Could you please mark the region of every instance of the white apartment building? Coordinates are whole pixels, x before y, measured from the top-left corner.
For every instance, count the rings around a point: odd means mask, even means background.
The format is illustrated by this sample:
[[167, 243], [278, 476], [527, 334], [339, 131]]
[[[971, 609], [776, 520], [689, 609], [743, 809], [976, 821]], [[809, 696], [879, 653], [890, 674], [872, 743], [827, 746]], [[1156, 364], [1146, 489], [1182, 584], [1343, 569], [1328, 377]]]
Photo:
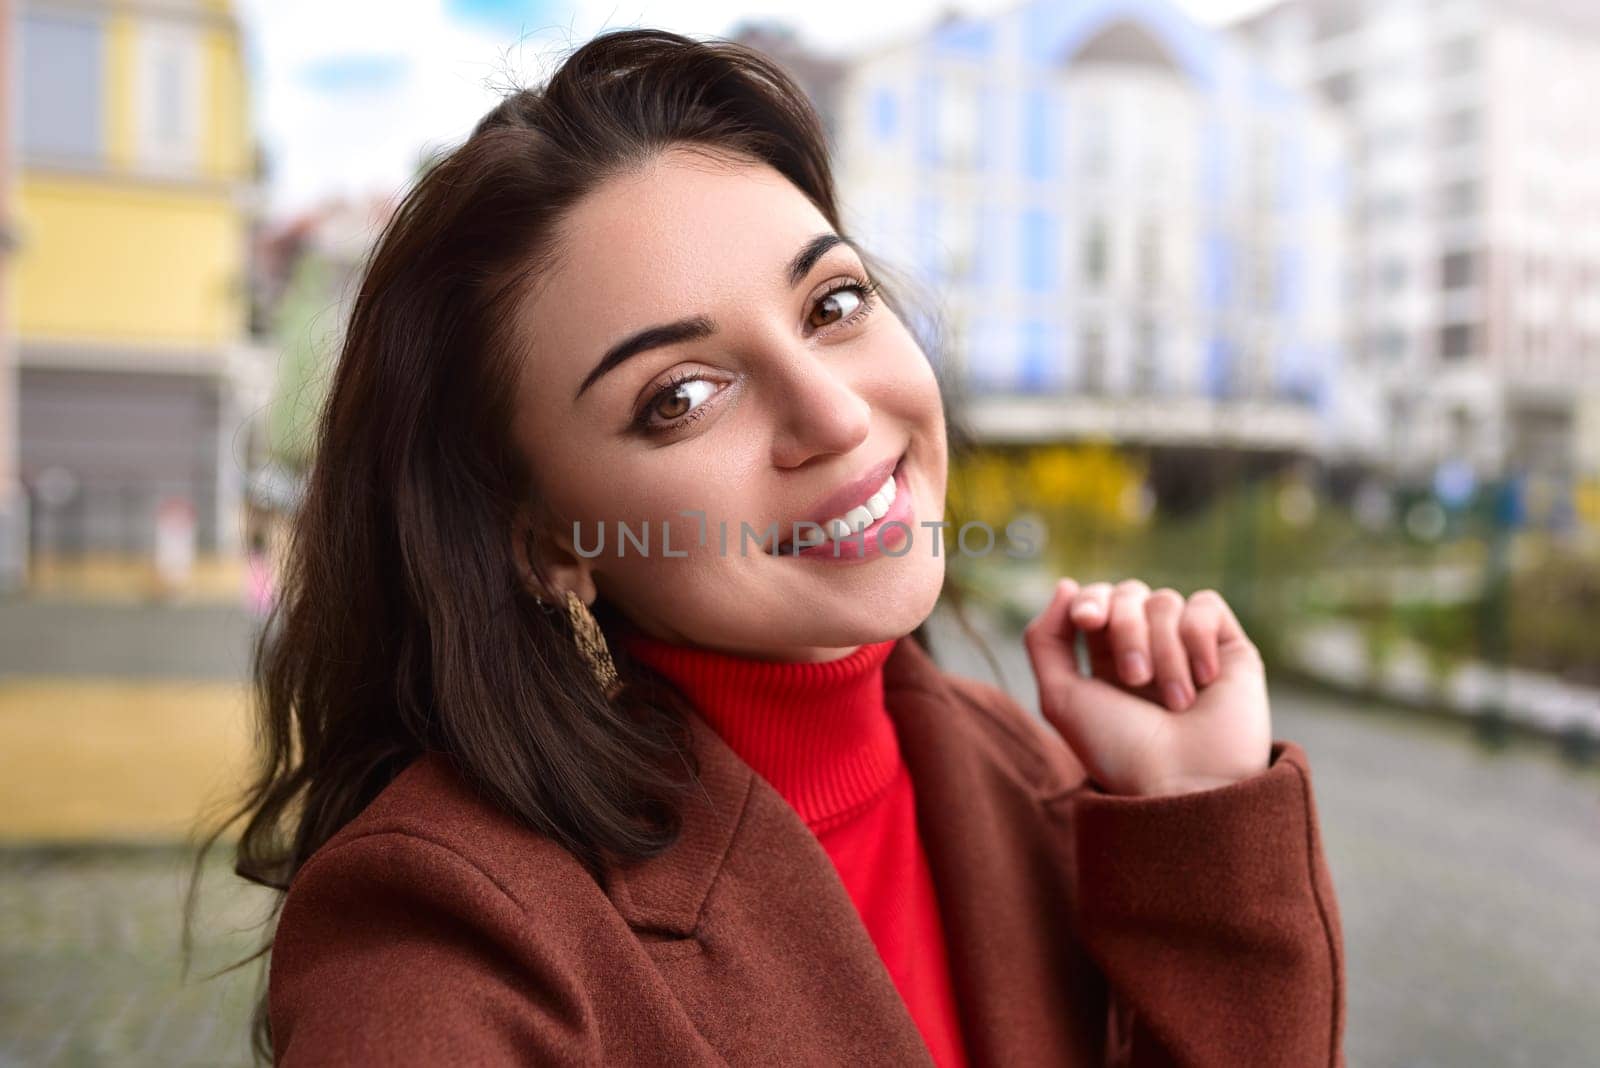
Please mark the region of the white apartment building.
[[1600, 124], [1600, 5], [1590, 0], [1288, 0], [1233, 27], [1284, 81], [1317, 91], [1346, 117], [1353, 140], [1353, 365], [1381, 380], [1385, 396], [1388, 458], [1397, 471], [1424, 474], [1447, 458], [1466, 458], [1481, 474], [1530, 473], [1560, 478], [1600, 474], [1600, 434], [1586, 424], [1600, 413]]

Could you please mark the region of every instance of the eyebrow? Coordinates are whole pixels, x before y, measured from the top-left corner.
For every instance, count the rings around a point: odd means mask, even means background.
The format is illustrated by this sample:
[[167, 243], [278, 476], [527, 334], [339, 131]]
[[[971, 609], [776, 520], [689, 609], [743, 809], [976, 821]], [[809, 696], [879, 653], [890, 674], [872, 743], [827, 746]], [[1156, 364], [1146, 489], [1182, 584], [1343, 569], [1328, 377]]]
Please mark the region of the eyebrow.
[[[714, 335], [718, 328], [714, 320], [702, 314], [692, 316], [670, 323], [651, 326], [636, 332], [612, 346], [583, 380], [574, 397], [575, 402], [597, 380], [627, 360], [648, 350], [705, 338]], [[791, 259], [784, 270], [784, 278], [790, 288], [797, 286], [811, 271], [822, 257], [836, 246], [843, 245], [861, 253], [855, 242], [836, 233], [826, 232], [811, 237]]]

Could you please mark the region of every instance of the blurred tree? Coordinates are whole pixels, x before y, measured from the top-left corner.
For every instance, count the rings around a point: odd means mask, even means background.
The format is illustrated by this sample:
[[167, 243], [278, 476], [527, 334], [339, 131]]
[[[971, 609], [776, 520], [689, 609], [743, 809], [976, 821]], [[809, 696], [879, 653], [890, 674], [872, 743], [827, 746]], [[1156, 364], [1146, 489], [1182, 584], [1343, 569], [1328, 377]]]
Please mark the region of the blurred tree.
[[345, 272], [317, 252], [309, 252], [299, 258], [273, 318], [273, 337], [281, 356], [276, 390], [268, 416], [268, 451], [272, 458], [297, 472], [307, 470], [313, 457], [315, 424], [326, 397], [342, 331], [338, 294]]

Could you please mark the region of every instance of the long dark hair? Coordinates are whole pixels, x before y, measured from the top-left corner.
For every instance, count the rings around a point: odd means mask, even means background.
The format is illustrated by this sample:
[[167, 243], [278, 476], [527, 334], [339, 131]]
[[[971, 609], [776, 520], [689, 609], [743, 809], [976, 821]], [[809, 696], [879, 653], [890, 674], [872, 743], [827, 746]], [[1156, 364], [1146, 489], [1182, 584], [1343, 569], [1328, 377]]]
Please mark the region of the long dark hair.
[[[233, 871], [254, 883], [283, 892], [304, 862], [424, 750], [442, 751], [462, 777], [522, 823], [560, 842], [598, 876], [608, 863], [653, 856], [671, 846], [680, 830], [675, 800], [698, 770], [686, 740], [682, 697], [612, 645], [629, 686], [619, 701], [607, 702], [576, 650], [564, 617], [536, 605], [511, 546], [517, 507], [531, 501], [536, 485], [510, 438], [518, 354], [509, 309], [551, 259], [553, 230], [566, 212], [603, 181], [681, 143], [772, 165], [809, 198], [838, 233], [842, 230], [823, 127], [803, 92], [769, 57], [739, 44], [651, 30], [621, 30], [599, 35], [572, 52], [541, 88], [513, 91], [418, 177], [383, 229], [364, 267], [316, 438], [306, 491], [294, 519], [278, 599], [256, 643], [253, 680], [258, 745], [251, 782], [197, 849], [185, 910], [184, 957], [187, 966], [201, 863], [221, 834], [242, 820]], [[252, 1022], [252, 1046], [259, 1059], [273, 1058], [263, 989]], [[904, 318], [888, 266], [871, 261], [885, 301]], [[970, 441], [958, 422], [948, 421], [953, 451]], [[617, 626], [614, 607], [596, 605], [602, 628]], [[234, 968], [269, 953], [270, 939]]]

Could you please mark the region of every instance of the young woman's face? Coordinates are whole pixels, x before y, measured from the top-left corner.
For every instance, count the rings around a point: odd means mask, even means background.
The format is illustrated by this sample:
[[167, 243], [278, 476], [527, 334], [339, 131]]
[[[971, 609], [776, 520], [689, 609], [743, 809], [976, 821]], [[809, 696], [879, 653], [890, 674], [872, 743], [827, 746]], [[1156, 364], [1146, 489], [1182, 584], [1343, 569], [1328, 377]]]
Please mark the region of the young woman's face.
[[[930, 523], [942, 521], [948, 472], [942, 403], [928, 358], [897, 316], [867, 289], [863, 262], [848, 244], [823, 240], [835, 232], [814, 205], [780, 173], [763, 163], [722, 161], [672, 148], [641, 172], [612, 180], [577, 205], [562, 225], [560, 257], [518, 312], [530, 352], [522, 368], [515, 433], [556, 523], [538, 538], [552, 583], [585, 599], [602, 596], [645, 632], [660, 638], [771, 659], [828, 659], [914, 629], [934, 608], [944, 577], [944, 548]], [[869, 500], [892, 473], [895, 494], [887, 513], [858, 535], [797, 554], [761, 537], [776, 523], [776, 541], [792, 542], [795, 521], [883, 510], [884, 499]], [[644, 330], [687, 322], [618, 360], [606, 355]], [[619, 542], [619, 524], [641, 540], [647, 543]]]

